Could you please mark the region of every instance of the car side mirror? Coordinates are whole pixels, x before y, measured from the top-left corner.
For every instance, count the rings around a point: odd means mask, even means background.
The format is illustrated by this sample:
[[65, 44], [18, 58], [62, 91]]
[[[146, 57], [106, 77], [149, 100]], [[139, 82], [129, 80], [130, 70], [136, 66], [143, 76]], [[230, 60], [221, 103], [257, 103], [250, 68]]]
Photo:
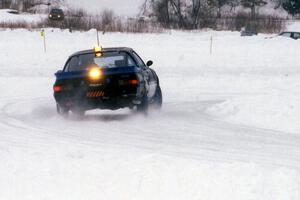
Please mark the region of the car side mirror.
[[153, 65], [153, 61], [149, 60], [149, 61], [145, 64], [149, 67]]

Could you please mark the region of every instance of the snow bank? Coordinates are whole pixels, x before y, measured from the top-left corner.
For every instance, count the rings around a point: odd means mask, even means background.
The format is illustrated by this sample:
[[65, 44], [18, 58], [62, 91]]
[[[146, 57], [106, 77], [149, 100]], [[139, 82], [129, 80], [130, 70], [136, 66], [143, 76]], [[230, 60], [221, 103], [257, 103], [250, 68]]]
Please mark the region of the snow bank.
[[283, 132], [288, 132], [298, 134], [300, 133], [300, 124], [298, 123], [300, 119], [299, 110], [300, 110], [300, 106], [299, 102], [300, 100], [299, 96], [291, 95], [284, 92], [280, 94], [255, 95], [241, 98], [235, 98], [227, 100], [206, 110], [211, 115], [226, 119], [226, 121], [232, 122], [249, 126], [274, 130], [279, 130]]
[[12, 22], [16, 23], [19, 22], [36, 23], [40, 22], [41, 21], [47, 17], [47, 15], [39, 14], [32, 14], [26, 13], [14, 14], [8, 13], [9, 9], [0, 9], [0, 22], [10, 23]]

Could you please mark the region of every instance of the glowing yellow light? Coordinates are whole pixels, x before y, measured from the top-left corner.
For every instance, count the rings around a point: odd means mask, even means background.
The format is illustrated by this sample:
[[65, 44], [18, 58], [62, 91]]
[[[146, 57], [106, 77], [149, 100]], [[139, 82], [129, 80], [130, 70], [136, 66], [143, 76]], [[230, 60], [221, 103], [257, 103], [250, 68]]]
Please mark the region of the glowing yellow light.
[[102, 55], [103, 54], [99, 52], [99, 53], [94, 54], [97, 56], [95, 57], [101, 57]]
[[100, 79], [102, 75], [102, 71], [98, 68], [91, 68], [88, 73], [89, 78], [92, 80], [98, 80]]

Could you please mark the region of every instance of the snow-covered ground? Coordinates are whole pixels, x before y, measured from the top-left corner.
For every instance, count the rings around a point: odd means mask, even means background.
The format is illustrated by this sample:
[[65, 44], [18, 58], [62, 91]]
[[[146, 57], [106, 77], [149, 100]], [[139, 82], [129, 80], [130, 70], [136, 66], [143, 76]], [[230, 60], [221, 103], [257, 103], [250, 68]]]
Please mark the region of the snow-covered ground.
[[[172, 199], [241, 200], [298, 200], [300, 196], [300, 92], [300, 41], [285, 38], [262, 35], [255, 37], [240, 37], [238, 32], [173, 32], [161, 34], [131, 34], [111, 33], [99, 36], [104, 47], [115, 46], [132, 46], [145, 60], [152, 59], [156, 70], [160, 78], [164, 99], [163, 109], [158, 113], [152, 112], [146, 117], [133, 114], [127, 109], [115, 111], [90, 111], [82, 121], [72, 117], [65, 119], [57, 116], [52, 91], [55, 71], [62, 68], [67, 57], [75, 51], [92, 48], [96, 41], [94, 30], [84, 33], [46, 29], [47, 53], [43, 53], [43, 42], [38, 32], [22, 30], [8, 31], [0, 31], [0, 92], [0, 199], [11, 200], [24, 200], [41, 199], [50, 200], [113, 199]], [[213, 39], [212, 56], [209, 49], [211, 35]]]
[[286, 31], [295, 31], [300, 32], [300, 20], [292, 20], [287, 23]]

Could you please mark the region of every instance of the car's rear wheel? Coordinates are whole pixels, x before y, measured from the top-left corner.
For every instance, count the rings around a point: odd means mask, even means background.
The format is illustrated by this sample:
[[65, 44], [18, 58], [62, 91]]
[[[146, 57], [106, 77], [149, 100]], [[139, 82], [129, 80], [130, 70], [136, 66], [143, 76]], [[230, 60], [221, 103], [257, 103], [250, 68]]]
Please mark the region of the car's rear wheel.
[[160, 86], [158, 85], [156, 89], [156, 91], [151, 103], [151, 106], [155, 109], [161, 109], [162, 105], [163, 98], [162, 97], [162, 92]]
[[69, 112], [69, 110], [68, 109], [64, 107], [59, 105], [60, 104], [56, 104], [56, 109], [58, 114], [62, 116], [67, 116]]
[[140, 104], [138, 105], [137, 106], [137, 112], [143, 113], [147, 113], [149, 105], [147, 94], [145, 93], [142, 98], [142, 100]]

